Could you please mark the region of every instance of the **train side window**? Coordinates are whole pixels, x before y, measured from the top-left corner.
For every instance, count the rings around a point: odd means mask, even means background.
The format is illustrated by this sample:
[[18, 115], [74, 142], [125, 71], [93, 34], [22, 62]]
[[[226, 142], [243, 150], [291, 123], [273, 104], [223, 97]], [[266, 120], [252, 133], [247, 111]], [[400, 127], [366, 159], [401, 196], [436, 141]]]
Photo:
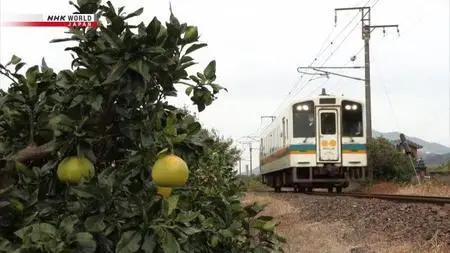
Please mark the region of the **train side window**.
[[321, 125], [320, 126], [322, 135], [323, 134], [336, 134], [336, 114], [334, 113], [325, 113], [325, 112], [320, 114]]
[[360, 103], [349, 101], [342, 101], [342, 117], [343, 133], [342, 133], [344, 137], [363, 137], [363, 115], [362, 106]]
[[288, 142], [289, 138], [289, 134], [288, 129], [289, 129], [288, 124], [288, 119], [286, 119], [285, 123], [286, 131], [285, 129], [286, 133], [286, 139]]
[[310, 137], [315, 137], [315, 123], [314, 116], [315, 118], [314, 109], [314, 101], [307, 101], [293, 105], [293, 138]]

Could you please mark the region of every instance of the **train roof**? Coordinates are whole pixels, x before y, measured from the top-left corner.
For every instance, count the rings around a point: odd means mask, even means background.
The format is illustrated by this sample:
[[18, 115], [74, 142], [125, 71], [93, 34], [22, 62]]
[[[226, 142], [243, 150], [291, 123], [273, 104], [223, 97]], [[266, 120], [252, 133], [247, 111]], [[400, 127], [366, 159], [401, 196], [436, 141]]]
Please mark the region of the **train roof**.
[[[293, 106], [298, 103], [300, 103], [306, 101], [310, 101], [312, 100], [316, 102], [321, 98], [327, 97], [328, 98], [335, 98], [339, 100], [348, 100], [356, 102], [361, 104], [365, 104], [364, 101], [350, 97], [342, 95], [341, 96], [337, 96], [332, 94], [327, 94], [324, 88], [323, 88], [321, 94], [314, 96], [295, 99], [291, 100], [288, 104], [283, 107], [281, 111], [283, 111]], [[275, 121], [279, 120], [280, 114], [279, 112], [278, 112], [275, 119], [272, 122], [262, 129], [260, 136], [263, 135], [267, 134], [267, 132], [271, 130], [271, 127]]]
[[335, 98], [341, 100], [348, 100], [363, 104], [365, 104], [364, 101], [363, 101], [359, 99], [354, 99], [354, 98], [342, 95], [340, 96], [326, 93], [325, 89], [322, 89], [322, 93], [318, 95], [309, 97], [307, 98], [300, 98], [292, 100], [291, 101], [288, 105], [283, 108], [294, 106], [292, 105], [294, 105], [301, 102], [313, 100], [313, 101], [317, 101], [321, 98], [327, 97], [328, 98]]

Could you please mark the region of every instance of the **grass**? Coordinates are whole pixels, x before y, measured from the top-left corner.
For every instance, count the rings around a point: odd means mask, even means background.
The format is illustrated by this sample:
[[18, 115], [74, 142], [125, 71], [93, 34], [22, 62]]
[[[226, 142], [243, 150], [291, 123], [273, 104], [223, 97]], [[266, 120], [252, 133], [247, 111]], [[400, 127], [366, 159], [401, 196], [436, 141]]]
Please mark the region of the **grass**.
[[265, 191], [270, 189], [272, 189], [267, 186], [263, 184], [262, 185], [261, 176], [241, 176], [241, 180], [245, 183], [247, 187], [247, 191], [252, 192]]
[[377, 182], [371, 185], [369, 184], [364, 185], [364, 191], [373, 193], [388, 194], [420, 195], [425, 196], [437, 196], [450, 197], [450, 174], [445, 176], [437, 176], [420, 184], [417, 183], [417, 180], [412, 180], [414, 181], [406, 183], [390, 182]]

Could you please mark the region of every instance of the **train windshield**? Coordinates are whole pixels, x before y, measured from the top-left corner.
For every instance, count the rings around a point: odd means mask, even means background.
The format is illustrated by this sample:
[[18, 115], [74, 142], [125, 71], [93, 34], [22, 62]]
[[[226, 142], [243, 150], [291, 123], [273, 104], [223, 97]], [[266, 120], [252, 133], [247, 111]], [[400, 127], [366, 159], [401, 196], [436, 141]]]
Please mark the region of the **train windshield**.
[[344, 137], [363, 137], [363, 115], [362, 106], [360, 103], [349, 101], [342, 101], [342, 115], [343, 133], [342, 133]]
[[314, 107], [314, 102], [310, 101], [299, 103], [293, 106], [293, 138], [308, 137], [315, 137], [315, 130]]

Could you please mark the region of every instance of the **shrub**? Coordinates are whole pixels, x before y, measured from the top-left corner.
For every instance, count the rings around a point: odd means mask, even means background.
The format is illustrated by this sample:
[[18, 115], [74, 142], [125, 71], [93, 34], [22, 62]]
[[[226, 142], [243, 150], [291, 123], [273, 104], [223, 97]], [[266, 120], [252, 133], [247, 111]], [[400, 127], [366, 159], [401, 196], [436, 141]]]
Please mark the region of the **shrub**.
[[371, 165], [374, 170], [374, 179], [379, 180], [409, 181], [414, 174], [413, 168], [409, 159], [406, 155], [399, 151], [385, 138], [380, 137], [378, 138], [374, 138], [368, 147], [369, 149], [369, 161]]

